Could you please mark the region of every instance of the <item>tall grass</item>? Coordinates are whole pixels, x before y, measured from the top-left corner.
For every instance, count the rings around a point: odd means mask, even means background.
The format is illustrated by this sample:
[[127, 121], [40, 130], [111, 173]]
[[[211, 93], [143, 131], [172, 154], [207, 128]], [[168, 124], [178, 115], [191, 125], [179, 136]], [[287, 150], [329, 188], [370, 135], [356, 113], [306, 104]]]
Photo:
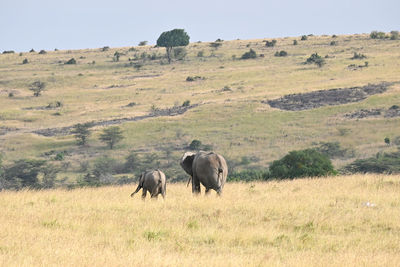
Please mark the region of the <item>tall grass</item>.
[[184, 184], [167, 184], [167, 199], [154, 201], [147, 199], [144, 203], [139, 197], [129, 198], [135, 186], [86, 188], [69, 191], [60, 190], [38, 191], [0, 192], [0, 262], [2, 266], [94, 266], [236, 266], [269, 266], [273, 265], [298, 266], [397, 266], [400, 259], [400, 176], [368, 175], [355, 175], [302, 180], [247, 183], [227, 183], [222, 197], [217, 197], [214, 192], [209, 196], [193, 197]]

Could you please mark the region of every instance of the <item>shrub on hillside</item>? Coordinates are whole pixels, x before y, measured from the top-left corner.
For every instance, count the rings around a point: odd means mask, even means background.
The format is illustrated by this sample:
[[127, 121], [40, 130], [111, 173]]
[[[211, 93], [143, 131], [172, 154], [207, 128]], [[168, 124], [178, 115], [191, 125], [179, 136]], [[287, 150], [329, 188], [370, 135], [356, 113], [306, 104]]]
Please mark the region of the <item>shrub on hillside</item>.
[[314, 149], [305, 149], [307, 150], [296, 151], [292, 151], [281, 159], [274, 161], [271, 165], [269, 169], [271, 178], [285, 179], [287, 178], [291, 179], [303, 177], [307, 177], [324, 176], [336, 174], [332, 164], [328, 157], [319, 152]]
[[293, 45], [298, 45], [298, 41], [296, 40], [294, 40], [293, 43]]
[[64, 63], [67, 64], [76, 64], [76, 60], [73, 58], [72, 58], [66, 62]]
[[173, 55], [176, 60], [182, 60], [186, 57], [187, 53], [186, 49], [183, 47], [175, 47], [177, 48], [173, 48]]
[[332, 159], [335, 158], [342, 158], [346, 156], [353, 156], [354, 152], [347, 149], [342, 149], [339, 143], [340, 142], [321, 142], [319, 146], [316, 148], [315, 149], [319, 152], [323, 154]]
[[301, 40], [304, 41], [308, 39], [309, 38], [305, 35], [302, 35]]
[[251, 50], [245, 53], [241, 56], [241, 59], [253, 59], [257, 57], [257, 56], [256, 52], [252, 49], [249, 49]]
[[23, 64], [28, 64], [29, 62], [27, 58], [25, 58], [22, 63]]
[[348, 165], [341, 170], [346, 173], [400, 173], [400, 151], [397, 152], [378, 154], [374, 157], [369, 158], [365, 159], [359, 159]]
[[370, 34], [370, 38], [373, 39], [384, 39], [386, 38], [386, 34], [384, 32], [372, 31]]
[[11, 54], [16, 53], [12, 50], [7, 50], [9, 51], [3, 51], [3, 54]]
[[39, 54], [45, 54], [48, 53], [44, 50], [40, 50]]
[[319, 67], [321, 67], [325, 64], [325, 60], [320, 56], [316, 53], [314, 54], [313, 54], [308, 58], [307, 59], [305, 63], [308, 64], [315, 64]]
[[391, 31], [390, 35], [391, 33], [390, 39], [392, 40], [396, 40], [400, 39], [399, 31]]
[[276, 57], [285, 57], [289, 54], [285, 51], [283, 50], [279, 52], [277, 51], [275, 54]]
[[350, 59], [354, 59], [352, 60], [357, 59], [364, 59], [368, 57], [366, 56], [365, 55], [360, 53], [354, 52], [353, 57]]
[[274, 47], [276, 45], [277, 41], [275, 39], [271, 41], [265, 41], [266, 44], [264, 45], [267, 47]]

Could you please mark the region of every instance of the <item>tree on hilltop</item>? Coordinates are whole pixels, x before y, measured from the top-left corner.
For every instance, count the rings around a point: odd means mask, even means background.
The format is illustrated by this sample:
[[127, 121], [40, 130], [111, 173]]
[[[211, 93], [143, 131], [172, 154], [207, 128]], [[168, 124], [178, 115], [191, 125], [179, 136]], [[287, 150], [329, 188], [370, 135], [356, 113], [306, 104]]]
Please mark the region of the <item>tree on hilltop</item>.
[[171, 54], [173, 47], [182, 46], [186, 46], [189, 44], [189, 40], [190, 38], [186, 32], [182, 29], [174, 29], [174, 30], [163, 32], [159, 37], [157, 41], [157, 46], [166, 48], [168, 62], [171, 63]]

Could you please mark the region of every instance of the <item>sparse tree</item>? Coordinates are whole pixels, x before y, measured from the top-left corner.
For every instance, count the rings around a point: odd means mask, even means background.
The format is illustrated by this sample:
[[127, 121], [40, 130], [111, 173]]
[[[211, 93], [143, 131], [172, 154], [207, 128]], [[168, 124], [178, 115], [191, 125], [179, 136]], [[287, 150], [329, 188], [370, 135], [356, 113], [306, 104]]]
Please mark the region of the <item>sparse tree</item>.
[[45, 90], [46, 84], [44, 82], [38, 81], [36, 81], [31, 84], [30, 83], [30, 87], [29, 90], [33, 91], [35, 97], [36, 97], [40, 96], [43, 90]]
[[157, 46], [166, 48], [168, 62], [171, 63], [171, 54], [173, 47], [183, 46], [187, 46], [189, 44], [189, 40], [190, 38], [186, 32], [182, 29], [174, 29], [174, 30], [163, 32], [159, 37], [157, 41]]
[[93, 126], [92, 123], [88, 123], [80, 124], [81, 123], [74, 125], [73, 130], [70, 132], [74, 135], [78, 145], [83, 146], [87, 144], [87, 140], [90, 135], [91, 135], [90, 128]]
[[140, 41], [138, 45], [139, 46], [146, 46], [148, 42], [149, 41]]
[[125, 137], [122, 135], [122, 131], [119, 126], [115, 126], [111, 127], [104, 129], [102, 134], [101, 134], [99, 138], [100, 140], [108, 145], [110, 149], [113, 149], [114, 145], [122, 140]]

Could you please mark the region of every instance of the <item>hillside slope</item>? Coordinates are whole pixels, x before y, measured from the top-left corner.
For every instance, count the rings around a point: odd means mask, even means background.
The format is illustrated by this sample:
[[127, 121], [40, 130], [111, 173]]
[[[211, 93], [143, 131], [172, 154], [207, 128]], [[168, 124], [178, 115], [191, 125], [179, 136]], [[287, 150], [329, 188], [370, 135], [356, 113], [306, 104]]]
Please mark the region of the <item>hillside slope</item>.
[[[278, 38], [275, 47], [267, 47], [265, 40], [245, 40], [223, 41], [216, 49], [211, 43], [191, 43], [186, 49], [187, 54], [183, 60], [176, 60], [170, 65], [166, 62], [164, 49], [150, 46], [103, 49], [90, 49], [67, 51], [49, 51], [43, 53], [0, 54], [0, 147], [6, 164], [21, 158], [43, 158], [54, 162], [54, 155], [61, 151], [66, 154], [63, 160], [63, 177], [73, 177], [80, 174], [81, 163], [106, 155], [122, 161], [132, 150], [143, 158], [154, 157], [153, 165], [168, 170], [170, 177], [182, 174], [177, 162], [192, 140], [196, 139], [224, 155], [235, 168], [264, 168], [272, 161], [285, 155], [288, 151], [316, 146], [321, 142], [339, 142], [342, 147], [352, 152], [350, 156], [334, 160], [335, 165], [339, 167], [355, 158], [364, 158], [374, 155], [378, 152], [395, 150], [395, 146], [387, 146], [383, 141], [386, 136], [395, 141], [400, 134], [400, 113], [395, 110], [400, 102], [400, 40], [374, 40], [365, 34], [336, 36], [310, 36], [304, 42], [297, 38]], [[313, 108], [293, 111], [271, 107], [268, 103], [291, 94], [365, 87], [370, 84], [379, 85], [389, 83], [382, 92], [363, 95], [356, 102], [338, 101], [337, 105], [317, 105]], [[97, 138], [105, 125], [120, 125], [126, 138], [112, 150], [108, 150]], [[90, 138], [88, 147], [78, 147], [69, 131], [74, 124], [95, 121], [94, 133]], [[48, 84], [40, 97], [34, 97], [28, 85], [38, 80]], [[313, 64], [303, 64], [315, 52], [325, 59], [326, 64], [320, 68]], [[240, 56], [252, 49], [258, 54], [256, 59], [241, 60]], [[287, 56], [277, 57], [275, 53], [282, 50], [287, 52]], [[77, 64], [64, 64], [71, 58], [76, 59]], [[367, 56], [361, 59], [351, 59], [355, 54]], [[122, 53], [118, 61], [114, 61], [115, 52]], [[28, 64], [21, 64], [26, 57]], [[174, 107], [181, 111], [174, 114]], [[185, 101], [188, 106], [182, 110]]]

